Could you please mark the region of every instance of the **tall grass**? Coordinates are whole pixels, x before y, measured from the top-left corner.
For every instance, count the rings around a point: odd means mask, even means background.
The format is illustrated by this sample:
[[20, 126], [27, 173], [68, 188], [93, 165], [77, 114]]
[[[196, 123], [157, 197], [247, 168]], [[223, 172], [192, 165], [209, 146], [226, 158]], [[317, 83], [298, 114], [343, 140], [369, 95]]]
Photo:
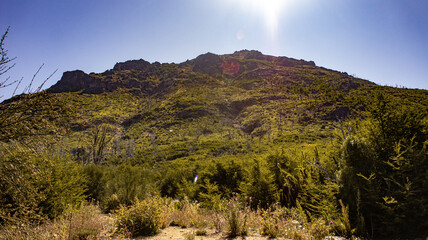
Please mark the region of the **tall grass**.
[[200, 207], [199, 203], [186, 200], [180, 201], [154, 196], [150, 196], [143, 200], [136, 200], [131, 206], [123, 206], [115, 213], [106, 215], [101, 212], [98, 206], [89, 204], [73, 210], [69, 210], [60, 217], [40, 225], [9, 225], [0, 229], [0, 239], [124, 239], [142, 236], [152, 236], [160, 232], [163, 227], [176, 226], [184, 228], [194, 228], [193, 233], [185, 237], [189, 238], [215, 232], [223, 237], [228, 238], [261, 235], [271, 238], [310, 239], [322, 239], [333, 234], [341, 220], [329, 221], [322, 218], [311, 217], [310, 221], [303, 219], [299, 209], [291, 209], [275, 204], [266, 209], [259, 208], [251, 211], [248, 199], [242, 198], [235, 194], [223, 209], [218, 210], [206, 209]]
[[112, 237], [115, 232], [114, 220], [107, 215], [102, 215], [98, 205], [88, 204], [76, 209], [70, 209], [62, 216], [54, 220], [38, 225], [29, 223], [25, 224], [9, 225], [0, 228], [0, 239], [9, 240], [35, 240], [58, 239], [68, 239], [72, 240], [89, 239], [99, 239]]

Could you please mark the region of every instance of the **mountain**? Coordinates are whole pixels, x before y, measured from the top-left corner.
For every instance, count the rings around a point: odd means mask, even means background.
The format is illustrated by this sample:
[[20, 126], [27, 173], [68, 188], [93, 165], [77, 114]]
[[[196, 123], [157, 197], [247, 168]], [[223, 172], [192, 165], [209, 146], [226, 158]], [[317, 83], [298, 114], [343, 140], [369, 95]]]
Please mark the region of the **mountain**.
[[309, 86], [317, 79], [326, 80], [340, 79], [340, 88], [349, 90], [371, 83], [353, 78], [345, 73], [340, 73], [315, 66], [313, 61], [296, 60], [291, 58], [267, 56], [257, 51], [243, 50], [235, 53], [221, 56], [210, 53], [203, 54], [192, 60], [179, 64], [161, 64], [157, 62], [151, 64], [144, 60], [134, 60], [118, 63], [112, 69], [100, 74], [86, 74], [80, 70], [65, 72], [61, 80], [49, 89], [51, 93], [82, 91], [86, 93], [99, 93], [113, 91], [119, 88], [132, 89], [141, 94], [148, 95], [153, 95], [173, 86], [181, 79], [190, 79], [204, 76], [209, 79], [232, 79], [240, 83], [239, 87], [249, 90], [253, 88], [258, 84], [264, 84], [268, 82], [271, 86], [282, 87], [292, 84], [296, 86]]
[[[29, 145], [34, 144], [31, 154], [43, 164], [46, 160], [59, 163], [51, 166], [52, 177], [64, 182], [58, 189], [68, 190], [70, 175], [82, 175], [84, 196], [100, 202], [104, 209], [111, 210], [123, 204], [130, 204], [153, 193], [174, 198], [197, 200], [206, 208], [220, 208], [225, 200], [238, 196], [245, 200], [252, 199], [249, 207], [255, 209], [276, 203], [289, 209], [279, 215], [297, 215], [315, 235], [321, 225], [342, 236], [350, 237], [354, 232], [360, 236], [379, 238], [426, 236], [426, 223], [428, 195], [426, 196], [428, 91], [381, 86], [347, 74], [317, 66], [314, 62], [283, 57], [268, 56], [256, 51], [243, 50], [232, 54], [220, 55], [207, 53], [182, 63], [150, 63], [142, 59], [117, 63], [113, 68], [102, 73], [86, 73], [80, 70], [65, 72], [60, 80], [48, 90], [33, 94], [17, 96], [0, 104], [0, 146], [10, 146], [11, 151], [4, 151], [12, 160], [17, 156], [28, 156], [27, 152], [19, 152], [17, 142], [21, 140]], [[24, 160], [22, 167], [31, 168]]]
[[353, 77], [345, 73], [316, 66], [314, 62], [283, 57], [268, 56], [256, 51], [242, 50], [232, 54], [220, 55], [206, 53], [180, 64], [155, 62], [151, 63], [141, 59], [117, 63], [113, 68], [102, 73], [93, 73], [87, 74], [79, 70], [64, 73], [61, 79], [46, 91], [51, 95], [59, 97], [65, 101], [75, 116], [68, 123], [73, 133], [68, 148], [82, 148], [90, 139], [91, 131], [101, 126], [108, 126], [111, 138], [119, 144], [123, 144], [123, 140], [132, 141], [133, 154], [139, 154], [145, 159], [168, 160], [192, 156], [198, 158], [247, 151], [246, 146], [257, 139], [271, 143], [285, 141], [303, 133], [305, 139], [328, 139], [343, 120], [364, 117], [367, 102], [373, 95], [373, 91], [381, 91], [405, 104], [427, 106], [427, 90], [400, 89], [379, 86], [369, 81]]

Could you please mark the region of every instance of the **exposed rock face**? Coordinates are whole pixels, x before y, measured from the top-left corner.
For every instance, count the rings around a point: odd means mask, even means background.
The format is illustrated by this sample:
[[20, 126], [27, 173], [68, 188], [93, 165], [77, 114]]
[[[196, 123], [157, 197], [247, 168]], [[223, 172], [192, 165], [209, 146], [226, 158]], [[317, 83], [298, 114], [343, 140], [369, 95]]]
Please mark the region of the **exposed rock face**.
[[298, 60], [286, 57], [277, 57], [275, 61], [278, 65], [279, 65], [287, 67], [293, 67], [301, 65], [315, 66], [315, 63], [312, 61]]
[[240, 50], [242, 51], [237, 51], [232, 54], [232, 56], [241, 59], [249, 59], [264, 60], [268, 60], [269, 56], [264, 55], [260, 52], [255, 50]]
[[103, 92], [105, 87], [103, 83], [99, 79], [92, 77], [80, 70], [64, 72], [61, 80], [51, 87], [48, 91], [53, 93], [66, 92], [73, 92], [83, 90], [88, 93], [99, 93]]
[[194, 61], [194, 64], [193, 71], [201, 73], [204, 73], [212, 76], [222, 74], [222, 69], [221, 65], [223, 61], [221, 60], [220, 56], [217, 55], [212, 53], [207, 53], [197, 57]]
[[136, 70], [143, 71], [149, 68], [151, 65], [150, 63], [142, 59], [138, 60], [132, 60], [124, 62], [118, 63], [116, 63], [113, 69], [114, 71], [129, 70]]
[[[306, 81], [305, 76], [293, 74], [287, 67], [316, 66], [313, 61], [298, 60], [293, 58], [264, 55], [261, 52], [253, 50], [241, 50], [232, 54], [218, 55], [211, 53], [203, 54], [192, 60], [179, 64], [160, 64], [158, 61], [152, 64], [142, 59], [136, 60], [132, 60], [115, 64], [114, 68], [99, 74], [87, 74], [79, 70], [65, 72], [60, 80], [47, 91], [54, 93], [82, 91], [84, 93], [92, 93], [96, 94], [108, 91], [113, 91], [119, 88], [123, 88], [131, 90], [137, 94], [151, 95], [156, 94], [162, 94], [168, 91], [174, 87], [177, 79], [189, 78], [193, 81], [204, 81], [205, 78], [194, 77], [195, 73], [200, 74], [207, 74], [214, 78], [223, 77], [236, 80], [236, 84], [244, 89], [249, 90], [264, 84], [270, 84], [269, 86], [278, 86], [287, 84], [298, 83], [310, 84], [312, 81]], [[340, 87], [345, 90], [355, 89], [364, 83], [355, 80], [346, 74], [341, 78], [349, 80], [340, 82]], [[321, 68], [314, 72], [320, 78], [324, 78], [326, 69]]]
[[291, 58], [285, 57], [276, 57], [262, 54], [261, 52], [254, 50], [240, 50], [242, 51], [237, 51], [232, 54], [233, 57], [240, 59], [249, 59], [264, 60], [273, 62], [281, 66], [292, 67], [302, 65], [315, 66], [315, 63], [312, 61], [299, 60]]

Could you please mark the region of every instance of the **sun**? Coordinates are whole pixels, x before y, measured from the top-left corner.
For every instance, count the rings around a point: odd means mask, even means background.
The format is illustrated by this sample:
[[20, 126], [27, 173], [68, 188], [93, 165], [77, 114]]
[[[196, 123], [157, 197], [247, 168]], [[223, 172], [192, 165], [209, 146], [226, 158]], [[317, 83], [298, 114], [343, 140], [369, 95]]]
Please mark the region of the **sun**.
[[254, 13], [261, 15], [264, 20], [267, 29], [272, 37], [274, 37], [277, 35], [278, 31], [280, 17], [286, 5], [290, 0], [238, 0], [243, 8], [249, 9]]

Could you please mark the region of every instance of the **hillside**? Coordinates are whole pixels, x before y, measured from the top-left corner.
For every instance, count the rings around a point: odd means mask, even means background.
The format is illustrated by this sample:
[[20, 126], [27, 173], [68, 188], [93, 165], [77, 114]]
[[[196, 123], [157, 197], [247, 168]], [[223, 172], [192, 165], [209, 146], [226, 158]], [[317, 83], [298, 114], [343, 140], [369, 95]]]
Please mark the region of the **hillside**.
[[[133, 205], [136, 199], [145, 199], [152, 194], [188, 201], [199, 201], [204, 209], [224, 211], [228, 200], [237, 196], [246, 201], [247, 207], [260, 213], [274, 205], [273, 212], [284, 211], [278, 219], [298, 215], [299, 225], [313, 231], [306, 236], [315, 236], [318, 228], [330, 229], [317, 237], [332, 233], [348, 237], [355, 234], [368, 237], [402, 236], [424, 236], [428, 211], [422, 210], [412, 221], [413, 209], [421, 209], [428, 201], [426, 187], [428, 90], [423, 90], [386, 87], [336, 71], [317, 66], [314, 62], [283, 57], [268, 56], [256, 51], [241, 50], [232, 54], [220, 55], [207, 53], [182, 63], [150, 63], [142, 59], [117, 63], [113, 68], [102, 73], [85, 73], [79, 70], [65, 72], [57, 83], [45, 91], [31, 95], [17, 96], [1, 103], [0, 139], [6, 156], [23, 156], [31, 153], [16, 148], [16, 141], [21, 141], [47, 156], [60, 171], [53, 170], [49, 173], [64, 194], [71, 194], [76, 199], [97, 200], [104, 212], [113, 211], [123, 205]], [[63, 206], [69, 203], [59, 196], [40, 208], [52, 215], [64, 211]], [[80, 189], [80, 195], [74, 195], [66, 189]], [[396, 227], [407, 221], [408, 230]], [[75, 185], [64, 183], [65, 179], [74, 179]], [[385, 219], [395, 217], [394, 221], [385, 225]], [[30, 174], [29, 179], [40, 179]]]
[[102, 124], [110, 126], [110, 135], [118, 142], [131, 142], [137, 153], [158, 160], [172, 160], [193, 155], [204, 156], [218, 156], [228, 152], [242, 152], [247, 144], [255, 139], [279, 142], [294, 134], [309, 131], [304, 137], [318, 138], [310, 135], [330, 136], [338, 122], [350, 118], [361, 117], [364, 111], [363, 100], [369, 98], [372, 90], [379, 89], [400, 99], [400, 95], [408, 93], [416, 98], [411, 97], [402, 99], [410, 104], [427, 106], [426, 91], [399, 89], [378, 86], [368, 81], [352, 77], [347, 74], [315, 66], [314, 62], [281, 57], [266, 56], [256, 51], [243, 50], [229, 55], [204, 54], [180, 64], [161, 64], [156, 62], [151, 64], [143, 60], [135, 60], [116, 64], [113, 69], [100, 73], [85, 74], [81, 71], [66, 72], [58, 82], [47, 91], [64, 99], [78, 116], [70, 122], [72, 131], [80, 137], [81, 133]]

